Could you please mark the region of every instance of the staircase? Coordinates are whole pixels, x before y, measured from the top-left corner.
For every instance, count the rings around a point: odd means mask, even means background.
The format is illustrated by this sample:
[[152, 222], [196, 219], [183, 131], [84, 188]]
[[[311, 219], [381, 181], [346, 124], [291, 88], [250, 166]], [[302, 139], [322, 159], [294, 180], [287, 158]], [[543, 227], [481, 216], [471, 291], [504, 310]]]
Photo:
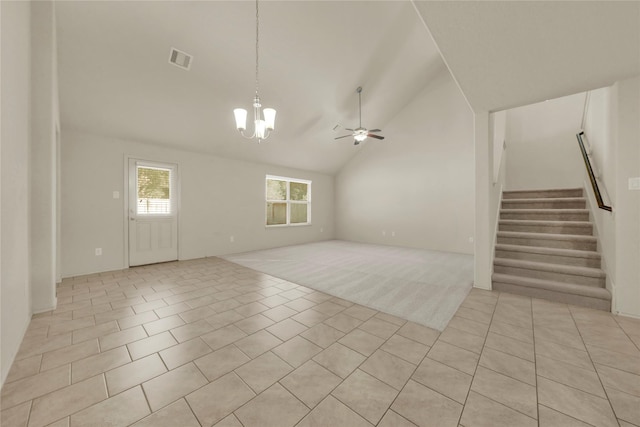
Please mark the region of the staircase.
[[495, 290], [609, 311], [611, 306], [611, 294], [605, 287], [606, 275], [601, 268], [601, 257], [597, 250], [597, 239], [593, 235], [593, 228], [582, 189], [559, 189], [550, 190], [504, 191], [501, 207], [492, 281]]

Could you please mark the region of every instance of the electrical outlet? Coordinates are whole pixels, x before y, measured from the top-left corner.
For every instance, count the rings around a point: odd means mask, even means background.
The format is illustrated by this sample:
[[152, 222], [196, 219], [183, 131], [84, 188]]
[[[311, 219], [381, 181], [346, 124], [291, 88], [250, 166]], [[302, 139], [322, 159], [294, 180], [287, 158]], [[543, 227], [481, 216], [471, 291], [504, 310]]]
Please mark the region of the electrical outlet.
[[469, 237], [468, 241], [470, 242], [468, 243], [473, 243], [474, 242], [474, 238], [473, 237]]
[[102, 254], [102, 248], [95, 248], [95, 256], [101, 256]]
[[395, 231], [392, 231], [391, 234], [392, 237], [395, 237]]
[[383, 230], [382, 232], [382, 236], [386, 236], [386, 231]]
[[230, 236], [230, 242], [233, 243], [235, 242], [235, 240], [234, 236]]
[[320, 233], [323, 233], [323, 227], [320, 228]]

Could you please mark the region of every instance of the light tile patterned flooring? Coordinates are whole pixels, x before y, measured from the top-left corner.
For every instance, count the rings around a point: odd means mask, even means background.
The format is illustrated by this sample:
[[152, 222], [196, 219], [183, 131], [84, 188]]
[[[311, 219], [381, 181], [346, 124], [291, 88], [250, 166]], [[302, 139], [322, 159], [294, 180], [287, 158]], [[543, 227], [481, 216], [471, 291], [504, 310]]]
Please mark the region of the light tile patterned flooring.
[[156, 265], [65, 280], [58, 290], [59, 304], [55, 311], [34, 316], [2, 391], [2, 426], [235, 426], [468, 426], [640, 426], [640, 321], [596, 311], [474, 288], [443, 333], [215, 258], [207, 259]]

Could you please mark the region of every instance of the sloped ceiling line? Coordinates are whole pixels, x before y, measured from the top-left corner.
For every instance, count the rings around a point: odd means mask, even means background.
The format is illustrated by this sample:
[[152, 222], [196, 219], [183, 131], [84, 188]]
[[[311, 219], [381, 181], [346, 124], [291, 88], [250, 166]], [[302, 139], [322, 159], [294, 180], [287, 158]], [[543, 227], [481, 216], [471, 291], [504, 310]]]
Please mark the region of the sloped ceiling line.
[[[362, 100], [367, 122], [382, 127], [406, 105], [437, 73], [441, 58], [409, 1], [267, 1], [261, 5], [260, 94], [264, 104], [278, 110], [276, 131], [264, 146], [244, 142], [235, 129], [232, 110], [237, 107], [247, 108], [252, 100], [254, 63], [253, 48], [255, 8], [251, 2], [232, 1], [172, 2], [72, 2], [56, 2], [61, 120], [63, 126], [98, 135], [140, 141], [243, 160], [334, 174], [362, 148], [334, 142], [333, 128], [338, 121], [348, 126], [357, 114], [356, 86], [363, 85], [367, 96]], [[167, 57], [172, 46], [194, 55], [193, 65], [188, 73], [168, 64]]]
[[414, 0], [414, 5], [426, 24], [444, 60], [474, 111], [499, 111], [611, 85], [616, 81], [640, 75], [640, 2], [605, 1], [427, 1]]

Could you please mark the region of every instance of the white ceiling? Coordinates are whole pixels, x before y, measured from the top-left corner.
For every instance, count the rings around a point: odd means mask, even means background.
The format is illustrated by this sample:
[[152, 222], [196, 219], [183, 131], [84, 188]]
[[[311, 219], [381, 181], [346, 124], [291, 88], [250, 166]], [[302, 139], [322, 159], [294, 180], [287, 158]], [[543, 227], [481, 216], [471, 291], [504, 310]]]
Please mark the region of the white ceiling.
[[[338, 122], [349, 128], [357, 126], [357, 86], [363, 85], [363, 125], [370, 128], [385, 126], [444, 66], [435, 46], [411, 3], [406, 1], [295, 1], [261, 1], [260, 94], [264, 105], [277, 108], [276, 133], [263, 145], [245, 141], [235, 130], [232, 111], [236, 106], [250, 110], [254, 89], [255, 4], [251, 1], [95, 2], [57, 2], [59, 73], [62, 126], [95, 133], [214, 154], [220, 156], [330, 173], [334, 173], [358, 151], [349, 138], [334, 142], [333, 137], [345, 134], [331, 130]], [[185, 71], [167, 63], [171, 46], [194, 55], [191, 71]], [[368, 143], [393, 143], [393, 135], [383, 133], [388, 139]]]
[[520, 106], [610, 85], [616, 81], [640, 74], [640, 2], [636, 1], [423, 1], [415, 0], [416, 7], [424, 19], [444, 58], [474, 111], [494, 111]]
[[[236, 106], [250, 109], [254, 90], [255, 5], [253, 1], [56, 1], [62, 126], [90, 132], [245, 160], [331, 173], [336, 172], [363, 147], [354, 147], [348, 138], [335, 142], [333, 138], [346, 133], [332, 131], [337, 122], [347, 127], [357, 126], [357, 86], [363, 85], [363, 126], [383, 128], [443, 67], [440, 51], [473, 109], [495, 111], [524, 105], [600, 87], [640, 73], [640, 2], [636, 1], [414, 1], [416, 8], [408, 1], [261, 1], [261, 97], [264, 105], [277, 108], [276, 133], [262, 146], [244, 140], [234, 129], [232, 111]], [[171, 46], [195, 55], [190, 72], [167, 63]], [[427, 24], [438, 47], [432, 41], [415, 9]], [[369, 143], [393, 143], [393, 136], [382, 132], [388, 139]]]

